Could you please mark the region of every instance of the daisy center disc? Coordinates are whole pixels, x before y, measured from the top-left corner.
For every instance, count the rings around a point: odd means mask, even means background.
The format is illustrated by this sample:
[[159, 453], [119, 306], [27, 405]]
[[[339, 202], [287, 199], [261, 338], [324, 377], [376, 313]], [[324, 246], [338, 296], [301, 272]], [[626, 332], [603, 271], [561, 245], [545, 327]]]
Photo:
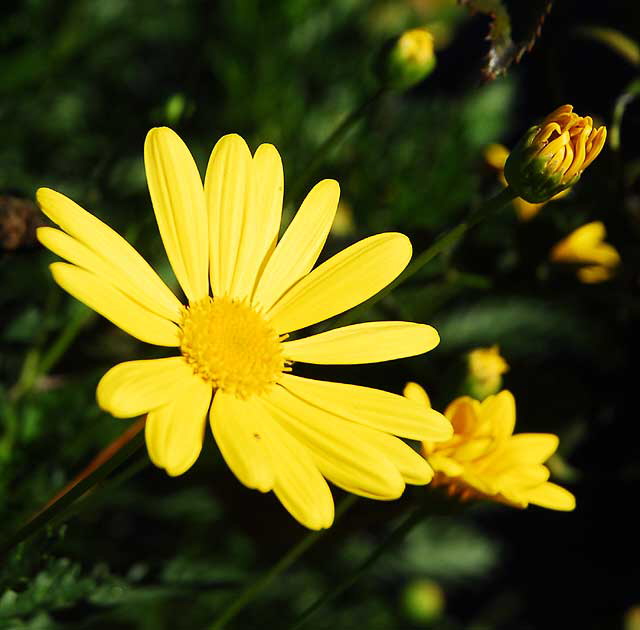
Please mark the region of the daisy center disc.
[[286, 367], [279, 336], [264, 317], [244, 302], [225, 297], [207, 298], [192, 303], [185, 309], [181, 325], [181, 352], [195, 373], [212, 387], [245, 399], [263, 393], [275, 382]]

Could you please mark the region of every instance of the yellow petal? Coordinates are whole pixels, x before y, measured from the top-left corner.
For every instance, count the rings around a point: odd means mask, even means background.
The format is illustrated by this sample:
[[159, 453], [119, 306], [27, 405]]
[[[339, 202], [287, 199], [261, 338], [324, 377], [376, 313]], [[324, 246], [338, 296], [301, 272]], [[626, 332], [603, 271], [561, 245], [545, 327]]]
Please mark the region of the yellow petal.
[[211, 401], [212, 391], [211, 387], [198, 378], [191, 378], [185, 386], [177, 392], [172, 402], [148, 413], [145, 429], [145, 436], [150, 458], [155, 465], [166, 470], [169, 475], [174, 476], [180, 475], [187, 471], [197, 459], [202, 447], [207, 413]]
[[359, 364], [386, 361], [421, 354], [434, 348], [439, 342], [439, 336], [436, 330], [428, 325], [404, 322], [386, 322], [382, 321], [351, 325], [297, 340], [283, 343], [284, 356], [294, 361], [321, 364]]
[[354, 385], [308, 379], [284, 373], [281, 380], [282, 385], [298, 398], [323, 409], [330, 414], [377, 430], [412, 439], [442, 441], [452, 437], [452, 426], [443, 415], [429, 407], [401, 396], [381, 390]]
[[434, 470], [434, 471], [442, 473], [449, 477], [457, 477], [463, 474], [465, 468], [458, 462], [451, 458], [436, 453], [428, 456], [428, 461]]
[[507, 469], [503, 474], [498, 477], [497, 482], [501, 488], [511, 488], [515, 490], [529, 489], [539, 485], [547, 481], [550, 473], [546, 466], [539, 464], [533, 464]]
[[423, 405], [427, 407], [431, 408], [431, 404], [430, 399], [425, 389], [418, 384], [414, 382], [408, 382], [405, 386], [403, 391], [403, 395], [410, 400], [414, 401]]
[[55, 280], [63, 289], [131, 335], [147, 343], [170, 347], [179, 345], [178, 326], [172, 322], [144, 308], [116, 289], [102, 278], [81, 268], [65, 263], [51, 263], [50, 269]]
[[364, 239], [340, 252], [322, 264], [293, 286], [271, 309], [268, 314], [272, 324], [279, 333], [287, 333], [327, 319], [363, 302], [377, 293], [391, 282], [403, 271], [411, 257], [411, 244], [407, 237], [398, 233], [383, 233]]
[[427, 484], [432, 480], [434, 473], [427, 460], [406, 443], [396, 437], [380, 431], [372, 431], [364, 427], [356, 427], [358, 439], [375, 447], [385, 454], [399, 471], [406, 484], [423, 485]]
[[131, 361], [118, 364], [109, 370], [101, 379], [97, 388], [97, 400], [100, 407], [116, 417], [123, 418], [134, 417], [166, 404], [174, 398], [176, 388], [182, 390], [191, 379], [197, 378], [181, 356], [158, 359]]
[[281, 220], [284, 188], [284, 176], [281, 158], [275, 147], [270, 144], [263, 144], [257, 150], [252, 161], [250, 178], [242, 237], [239, 248], [232, 292], [239, 297], [252, 296], [258, 278], [261, 273], [268, 258], [275, 248], [279, 232]]
[[379, 499], [393, 499], [401, 496], [405, 485], [399, 470], [385, 454], [367, 442], [360, 439], [362, 431], [354, 430], [357, 425], [343, 420], [317, 407], [308, 404], [293, 395], [282, 387], [276, 386], [264, 399], [275, 419], [294, 437], [308, 447], [313, 454], [314, 460], [323, 475], [341, 488], [359, 495]]
[[478, 416], [480, 412], [480, 402], [467, 396], [462, 396], [451, 402], [446, 409], [444, 414], [451, 422], [456, 435], [469, 435], [474, 434], [478, 424]]
[[309, 450], [280, 426], [278, 422], [269, 417], [267, 444], [269, 448], [275, 472], [274, 492], [285, 508], [304, 526], [315, 530], [330, 527], [334, 518], [334, 504], [330, 490], [324, 478], [317, 467]]
[[339, 198], [339, 184], [333, 180], [323, 180], [314, 186], [305, 199], [300, 208], [267, 262], [258, 283], [252, 303], [265, 309], [269, 308], [295, 283], [312, 269], [325, 243], [335, 216]]
[[205, 298], [209, 293], [208, 270], [208, 225], [202, 181], [195, 163], [187, 147], [175, 132], [165, 127], [151, 129], [147, 135], [144, 150], [145, 165], [148, 185], [156, 218], [167, 255], [178, 280], [190, 302]]
[[56, 254], [79, 266], [83, 267], [115, 285], [130, 297], [158, 315], [178, 322], [181, 314], [181, 303], [151, 267], [127, 241], [104, 223], [61, 194], [50, 189], [42, 188], [37, 191], [37, 200], [44, 214], [71, 236], [65, 236], [52, 228], [39, 228], [38, 239]]
[[263, 407], [251, 399], [246, 401], [218, 391], [211, 406], [210, 423], [215, 440], [228, 466], [245, 486], [267, 492], [273, 488], [274, 480], [274, 468], [270, 452], [267, 446], [268, 437], [267, 433], [270, 419]]
[[551, 482], [547, 482], [523, 492], [523, 494], [530, 503], [550, 509], [565, 511], [571, 511], [575, 509], [576, 503], [574, 495], [565, 489]]
[[558, 437], [554, 434], [532, 433], [523, 433], [512, 436], [501, 456], [512, 461], [524, 464], [532, 463], [533, 464], [544, 462], [556, 451], [559, 443]]
[[612, 268], [600, 265], [592, 265], [584, 267], [577, 270], [578, 277], [581, 282], [587, 284], [595, 284], [607, 281], [613, 276], [614, 272]]
[[[245, 141], [238, 134], [228, 134], [221, 138], [216, 144], [210, 157], [205, 178], [205, 194], [209, 216], [210, 272], [212, 291], [214, 295], [224, 295], [232, 297], [246, 297], [235, 293], [234, 287], [234, 275], [241, 246], [246, 249], [255, 246], [255, 241], [243, 243], [245, 230], [255, 230], [254, 225], [247, 225], [260, 219], [259, 213], [262, 209], [250, 208], [247, 199], [251, 166], [251, 154]], [[245, 235], [251, 238], [251, 231]]]
[[498, 441], [501, 442], [509, 438], [513, 433], [515, 426], [516, 417], [515, 400], [512, 394], [508, 390], [504, 390], [499, 393], [486, 399], [481, 403], [480, 412], [482, 419], [490, 424], [494, 438]]
[[458, 447], [455, 450], [454, 456], [456, 460], [463, 463], [471, 461], [479, 458], [486, 454], [491, 448], [494, 443], [493, 438], [483, 437], [472, 439], [470, 439], [464, 442]]

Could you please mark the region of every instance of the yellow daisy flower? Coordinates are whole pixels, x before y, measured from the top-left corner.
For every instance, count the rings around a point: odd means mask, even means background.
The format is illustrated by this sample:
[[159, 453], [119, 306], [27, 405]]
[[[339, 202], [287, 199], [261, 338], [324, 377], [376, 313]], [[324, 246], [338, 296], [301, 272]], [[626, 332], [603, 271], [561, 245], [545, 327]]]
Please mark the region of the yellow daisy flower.
[[[433, 484], [446, 486], [450, 494], [459, 495], [461, 499], [482, 498], [496, 501], [520, 508], [526, 508], [530, 503], [551, 509], [569, 511], [575, 508], [575, 497], [562, 487], [548, 481], [550, 471], [543, 464], [558, 448], [558, 437], [552, 434], [534, 433], [513, 434], [516, 416], [514, 397], [507, 389], [480, 402], [467, 396], [455, 399], [445, 411], [445, 416], [453, 423], [454, 435], [450, 440], [443, 442], [422, 441], [422, 452], [436, 473]], [[414, 383], [408, 383], [403, 395], [430, 408], [429, 398], [423, 388]]]
[[606, 237], [606, 229], [603, 223], [599, 221], [595, 221], [586, 224], [575, 230], [553, 247], [550, 254], [550, 258], [553, 262], [581, 264], [586, 265], [577, 270], [578, 278], [584, 283], [592, 284], [602, 282], [611, 278], [620, 262], [620, 256], [616, 248], [604, 241]]
[[374, 322], [352, 325], [291, 341], [288, 335], [340, 313], [368, 299], [397, 277], [411, 258], [411, 244], [405, 235], [385, 232], [359, 241], [312, 270], [328, 236], [338, 203], [339, 185], [333, 180], [320, 181], [311, 191], [278, 243], [284, 189], [281, 157], [272, 145], [262, 144], [252, 156], [244, 139], [234, 134], [223, 137], [211, 153], [204, 184], [187, 146], [168, 128], [151, 129], [145, 143], [145, 168], [154, 211], [167, 255], [188, 303], [184, 306], [140, 255], [116, 232], [58, 192], [41, 188], [36, 195], [43, 212], [62, 229], [40, 228], [38, 238], [45, 246], [68, 261], [51, 264], [53, 277], [62, 288], [133, 336], [147, 343], [179, 349], [179, 355], [159, 359], [123, 362], [109, 370], [100, 381], [96, 394], [100, 406], [115, 416], [125, 418], [147, 414], [145, 433], [150, 459], [170, 475], [181, 475], [193, 465], [202, 449], [207, 415], [217, 444], [230, 469], [247, 487], [273, 492], [296, 519], [313, 530], [330, 526], [334, 517], [334, 503], [325, 478], [349, 492], [380, 500], [400, 497], [406, 484], [426, 484], [434, 473], [420, 455], [395, 435], [413, 439], [443, 440], [451, 437], [451, 425], [442, 415], [402, 397], [372, 388], [308, 379], [290, 374], [292, 363], [355, 364], [383, 361], [424, 353], [439, 343], [438, 333], [430, 326], [403, 322]]

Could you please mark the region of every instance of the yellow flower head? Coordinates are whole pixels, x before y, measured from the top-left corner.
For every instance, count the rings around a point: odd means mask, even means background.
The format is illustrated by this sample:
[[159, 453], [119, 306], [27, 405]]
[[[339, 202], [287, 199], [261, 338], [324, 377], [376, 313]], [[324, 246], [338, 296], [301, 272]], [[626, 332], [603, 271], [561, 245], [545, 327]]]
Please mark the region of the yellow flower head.
[[36, 196], [44, 213], [62, 229], [41, 228], [37, 234], [42, 244], [69, 262], [53, 262], [51, 272], [61, 287], [133, 336], [147, 343], [177, 349], [173, 357], [124, 362], [107, 371], [97, 387], [98, 404], [115, 416], [124, 418], [147, 414], [145, 437], [151, 461], [172, 475], [181, 475], [193, 465], [202, 449], [207, 415], [216, 442], [231, 471], [248, 487], [273, 492], [296, 519], [313, 530], [330, 526], [334, 516], [334, 503], [325, 478], [347, 491], [378, 499], [394, 499], [401, 495], [406, 483], [426, 484], [434, 475], [428, 464], [396, 435], [413, 439], [443, 440], [451, 436], [451, 425], [443, 416], [401, 396], [369, 388], [302, 378], [291, 373], [294, 362], [321, 364], [355, 364], [383, 361], [424, 353], [437, 345], [440, 337], [431, 326], [402, 322], [375, 322], [353, 325], [293, 340], [290, 334], [340, 313], [368, 299], [396, 278], [411, 259], [411, 244], [405, 235], [387, 232], [361, 240], [313, 269], [328, 236], [338, 203], [339, 187], [334, 180], [323, 180], [312, 189], [278, 243], [283, 201], [283, 172], [281, 158], [273, 145], [262, 144], [253, 156], [244, 140], [235, 133], [221, 138], [211, 154], [204, 183], [185, 144], [168, 127], [151, 129], [145, 143], [145, 168], [155, 215], [167, 255], [187, 301], [183, 305], [143, 258], [116, 232], [58, 192], [41, 188]]
[[481, 399], [485, 398], [489, 395], [494, 394], [499, 390], [502, 384], [502, 375], [508, 371], [509, 367], [504, 358], [500, 354], [499, 346], [495, 345], [490, 347], [484, 347], [478, 348], [470, 352], [467, 357], [469, 374], [468, 377], [469, 384], [474, 397]]
[[390, 41], [382, 49], [378, 58], [376, 68], [378, 76], [383, 86], [399, 90], [405, 90], [417, 84], [429, 75], [435, 67], [436, 63], [433, 38], [432, 34], [425, 28], [415, 28], [406, 31], [397, 38]]
[[[570, 511], [575, 508], [575, 497], [563, 488], [548, 481], [549, 471], [544, 462], [557, 450], [558, 438], [554, 434], [528, 433], [513, 435], [516, 415], [514, 397], [509, 391], [505, 390], [480, 402], [467, 396], [453, 400], [444, 413], [454, 426], [454, 437], [444, 442], [422, 441], [423, 453], [436, 473], [432, 484], [446, 486], [451, 495], [459, 495], [462, 500], [476, 498], [489, 499], [520, 508], [526, 508], [530, 503], [551, 509]], [[405, 389], [405, 396], [428, 405], [428, 397], [419, 385], [410, 382]]]
[[606, 235], [606, 229], [603, 223], [598, 220], [584, 225], [574, 231], [553, 247], [550, 253], [550, 259], [554, 262], [586, 265], [578, 269], [578, 278], [585, 283], [593, 283], [602, 282], [609, 279], [620, 262], [619, 252], [611, 245], [604, 242]]
[[[507, 182], [504, 176], [504, 166], [509, 156], [509, 152], [507, 148], [500, 144], [490, 144], [485, 148], [484, 155], [486, 163], [498, 172], [498, 177], [503, 186], [507, 187]], [[512, 202], [518, 218], [522, 221], [527, 221], [535, 217], [546, 204], [548, 202], [532, 203], [526, 201], [520, 197], [516, 197]], [[553, 196], [549, 201], [560, 199], [570, 192], [566, 189]]]
[[581, 117], [574, 113], [572, 105], [563, 105], [554, 111], [538, 125], [532, 126], [511, 153], [505, 164], [505, 177], [508, 183], [519, 196], [531, 203], [546, 202], [559, 192], [568, 188], [576, 183], [585, 169], [593, 162], [603, 148], [606, 138], [606, 127], [594, 128], [592, 117]]

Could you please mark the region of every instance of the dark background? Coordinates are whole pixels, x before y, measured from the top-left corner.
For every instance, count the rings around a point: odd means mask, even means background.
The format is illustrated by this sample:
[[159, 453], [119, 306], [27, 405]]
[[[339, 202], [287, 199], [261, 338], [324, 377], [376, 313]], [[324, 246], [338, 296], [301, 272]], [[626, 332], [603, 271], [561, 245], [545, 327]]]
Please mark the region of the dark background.
[[[143, 139], [151, 126], [171, 125], [189, 145], [202, 171], [214, 142], [226, 132], [239, 132], [254, 150], [262, 142], [275, 143], [284, 159], [286, 190], [290, 192], [315, 150], [348, 113], [377, 86], [371, 62], [385, 40], [408, 27], [427, 25], [436, 33], [438, 66], [429, 79], [405, 93], [386, 94], [324, 159], [302, 189], [327, 176], [340, 181], [348, 228], [334, 232], [322, 257], [377, 231], [398, 230], [410, 235], [416, 253], [501, 187], [483, 160], [483, 148], [492, 141], [512, 146], [525, 129], [565, 101], [610, 127], [616, 101], [638, 75], [639, 61], [616, 50], [614, 38], [587, 36], [583, 27], [607, 27], [640, 40], [640, 4], [557, 1], [533, 50], [494, 82], [483, 78], [490, 18], [446, 1], [283, 0], [206, 2], [95, 0], [51, 1], [29, 0], [0, 7], [0, 219], [4, 246], [0, 258], [0, 419], [0, 521], [7, 532], [49, 499], [129, 424], [100, 413], [93, 396], [98, 378], [117, 361], [158, 355], [75, 302], [54, 285], [46, 266], [54, 258], [35, 243], [32, 228], [43, 220], [30, 204], [39, 185], [62, 191], [126, 236], [167, 279], [171, 277], [150, 208], [142, 161]], [[639, 151], [640, 101], [630, 102], [623, 118], [620, 150], [607, 147], [568, 197], [548, 204], [534, 220], [521, 223], [510, 209], [477, 230], [367, 313], [364, 319], [387, 317], [432, 323], [441, 332], [442, 344], [428, 355], [392, 363], [348, 368], [304, 368], [301, 373], [401, 391], [407, 379], [423, 383], [440, 410], [461, 390], [466, 351], [498, 343], [511, 368], [504, 378], [518, 405], [517, 431], [552, 431], [561, 437], [560, 454], [549, 463], [556, 480], [576, 493], [578, 508], [571, 513], [478, 504], [454, 516], [433, 516], [419, 526], [350, 590], [318, 612], [308, 628], [457, 629], [637, 628], [640, 580], [637, 519], [633, 515], [640, 473], [637, 401], [640, 229]], [[223, 463], [209, 435], [194, 469], [174, 480], [150, 465], [93, 499], [65, 525], [55, 526], [5, 559], [0, 578], [0, 628], [205, 628], [238, 585], [270, 566], [305, 534], [273, 497], [244, 489]], [[410, 504], [435, 490], [412, 487], [402, 500], [387, 504], [361, 499], [313, 550], [250, 605], [230, 628], [286, 627], [299, 613], [371, 552]], [[599, 285], [580, 285], [572, 269], [548, 263], [549, 248], [573, 229], [591, 220], [602, 220], [624, 263], [614, 279]], [[516, 1], [509, 3], [514, 39], [531, 30], [531, 20]], [[20, 205], [18, 228], [8, 220], [8, 203]], [[288, 218], [300, 200], [287, 198]]]

